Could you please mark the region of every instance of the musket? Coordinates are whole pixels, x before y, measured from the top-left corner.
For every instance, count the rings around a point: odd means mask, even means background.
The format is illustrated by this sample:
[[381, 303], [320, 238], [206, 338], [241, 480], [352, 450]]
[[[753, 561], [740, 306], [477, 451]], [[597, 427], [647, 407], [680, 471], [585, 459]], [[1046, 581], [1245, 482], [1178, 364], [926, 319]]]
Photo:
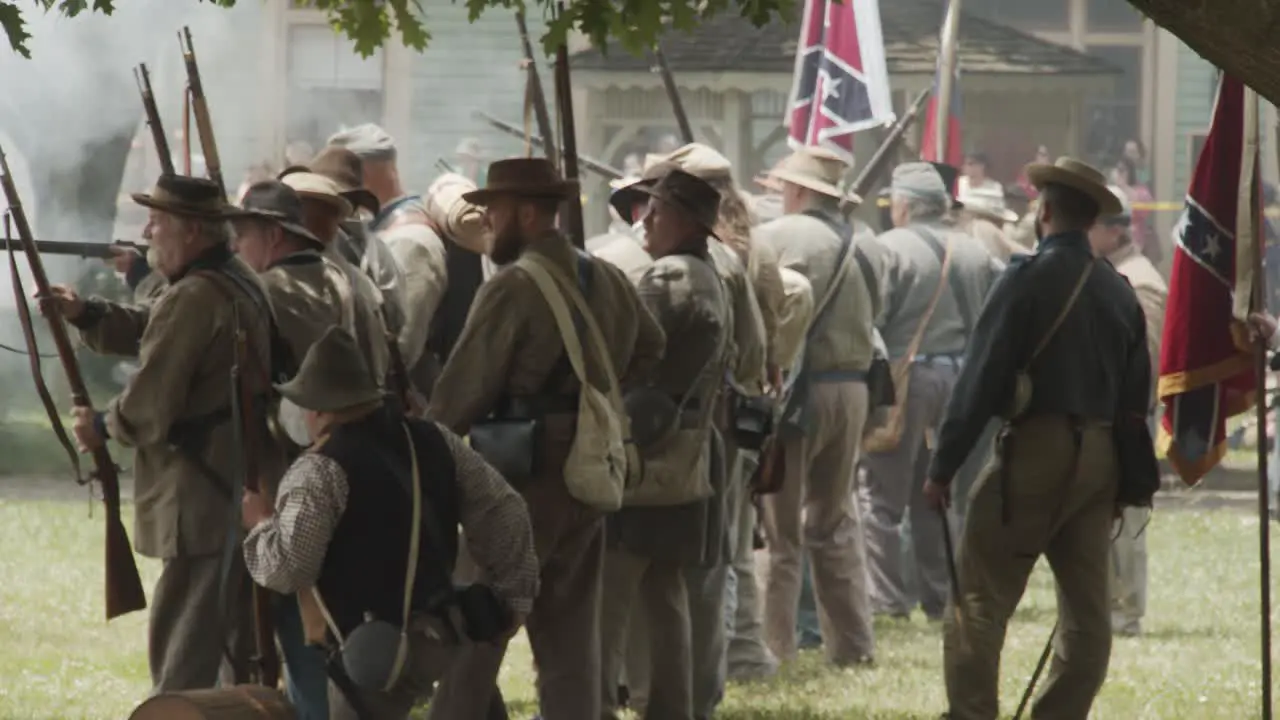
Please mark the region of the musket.
[[[584, 155], [577, 155], [577, 163], [581, 168], [591, 171], [608, 179], [620, 179], [624, 177], [624, 173], [620, 170], [600, 161]], [[514, 125], [494, 117], [482, 111], [477, 110], [473, 112], [473, 117], [486, 123], [495, 129], [517, 138], [524, 139], [525, 135], [524, 131]], [[536, 147], [544, 147], [544, 140], [539, 136], [529, 136], [528, 141]], [[566, 153], [567, 149], [562, 151], [562, 156]]]
[[534, 112], [539, 134], [544, 139], [543, 148], [547, 157], [555, 164], [559, 159], [555, 147], [549, 139], [554, 137], [546, 99], [534, 58], [533, 48], [529, 35], [524, 10], [518, 9], [516, 13], [516, 20], [527, 72], [527, 89]]
[[[127, 534], [121, 518], [120, 486], [117, 468], [104, 441], [90, 451], [95, 468], [89, 478], [100, 483], [106, 514], [105, 563], [105, 594], [106, 616], [108, 620], [146, 607], [146, 598]], [[0, 182], [23, 250], [41, 298], [52, 298], [51, 287], [4, 153], [0, 148]], [[79, 459], [67, 438], [60, 417], [44, 385], [38, 359], [38, 349], [34, 347], [34, 333], [11, 245], [9, 245], [15, 296], [29, 348], [34, 380], [59, 439], [68, 451], [78, 479], [80, 474]], [[70, 388], [72, 401], [77, 408], [93, 409], [63, 317], [55, 310], [45, 314], [47, 323]]]
[[930, 94], [930, 89], [920, 93], [909, 108], [894, 124], [871, 158], [864, 166], [850, 187], [851, 192], [864, 198], [887, 169], [904, 136], [919, 115]]
[[[561, 130], [563, 167], [562, 172], [564, 179], [576, 188], [579, 181], [579, 159], [577, 153], [575, 124], [573, 110], [568, 48], [566, 43], [562, 42], [556, 51], [555, 86]], [[580, 248], [584, 247], [585, 231], [581, 192], [571, 192], [562, 212], [562, 227], [576, 246]], [[562, 16], [564, 12], [564, 2], [559, 2], [558, 13]]]
[[678, 125], [683, 142], [687, 144], [695, 142], [695, 137], [672, 73], [659, 43], [656, 43], [653, 52], [662, 81]]
[[445, 173], [457, 174], [458, 170], [455, 168], [443, 158], [437, 158], [435, 165], [438, 169]]
[[196, 123], [202, 152], [209, 177], [221, 188], [224, 198], [227, 194], [226, 187], [222, 174], [220, 162], [211, 119], [188, 26], [179, 33], [179, 39], [188, 78], [188, 84], [191, 100], [191, 110]]
[[[41, 254], [91, 258], [110, 259], [117, 253], [112, 250], [130, 250], [145, 254], [147, 247], [129, 241], [117, 240], [110, 243], [34, 240], [32, 242], [37, 252]], [[20, 242], [15, 242], [8, 238], [4, 238], [4, 246], [5, 250], [24, 250], [25, 246]]]
[[[243, 487], [247, 492], [261, 493], [258, 461], [264, 433], [257, 431], [264, 426], [257, 420], [255, 394], [243, 376], [243, 366], [248, 360], [249, 346], [246, 333], [241, 326], [238, 310], [234, 310], [235, 342], [232, 367], [230, 373], [230, 413], [232, 421], [235, 472], [243, 481]], [[266, 589], [253, 582], [252, 589], [252, 610], [255, 652], [250, 660], [252, 677], [258, 684], [274, 689], [279, 682], [280, 660], [275, 646], [273, 615], [271, 599]], [[231, 552], [239, 552], [238, 547], [231, 547]]]
[[149, 73], [145, 63], [141, 63], [135, 69], [135, 78], [138, 84], [147, 124], [150, 130], [163, 174], [175, 174], [173, 160], [156, 104]]

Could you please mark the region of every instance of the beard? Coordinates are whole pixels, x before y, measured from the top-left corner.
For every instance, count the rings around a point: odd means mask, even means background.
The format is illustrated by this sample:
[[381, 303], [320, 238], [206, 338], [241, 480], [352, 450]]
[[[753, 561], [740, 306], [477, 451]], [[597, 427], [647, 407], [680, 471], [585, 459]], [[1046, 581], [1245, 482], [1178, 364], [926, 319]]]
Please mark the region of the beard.
[[523, 239], [520, 230], [513, 223], [509, 223], [493, 231], [490, 256], [494, 263], [500, 266], [505, 266], [516, 260], [519, 256], [523, 248]]

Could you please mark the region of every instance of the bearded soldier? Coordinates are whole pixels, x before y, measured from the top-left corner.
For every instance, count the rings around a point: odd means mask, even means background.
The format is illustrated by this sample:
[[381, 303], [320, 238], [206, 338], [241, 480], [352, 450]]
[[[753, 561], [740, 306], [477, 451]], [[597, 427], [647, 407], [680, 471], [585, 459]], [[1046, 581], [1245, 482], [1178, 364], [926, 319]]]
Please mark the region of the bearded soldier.
[[[580, 383], [571, 367], [551, 308], [527, 271], [515, 261], [531, 252], [578, 281], [624, 386], [649, 375], [663, 354], [664, 334], [623, 274], [607, 263], [578, 253], [554, 227], [560, 204], [578, 190], [543, 159], [512, 159], [493, 162], [486, 175], [488, 186], [463, 198], [486, 208], [487, 223], [493, 230], [491, 259], [502, 268], [480, 288], [461, 335], [443, 369], [431, 401], [429, 416], [459, 434], [475, 433], [488, 427], [492, 438], [503, 426], [527, 428], [537, 435], [539, 454], [521, 463], [530, 469], [528, 476], [506, 475], [528, 503], [541, 572], [541, 590], [526, 625], [539, 672], [538, 691], [542, 717], [548, 720], [595, 720], [601, 713], [599, 615], [604, 544], [603, 515], [569, 495], [563, 467], [576, 431]], [[431, 708], [432, 718], [480, 717], [494, 685], [505, 648], [476, 647], [469, 649], [440, 686]]]
[[1037, 221], [1042, 240], [1034, 256], [1015, 259], [992, 291], [976, 327], [961, 375], [948, 405], [923, 494], [937, 512], [948, 503], [951, 480], [992, 417], [1007, 419], [998, 454], [971, 492], [971, 502], [957, 554], [959, 592], [945, 618], [944, 667], [951, 719], [988, 720], [999, 715], [998, 674], [1005, 629], [1042, 554], [1053, 570], [1060, 610], [1057, 648], [1047, 681], [1031, 709], [1032, 717], [1086, 718], [1106, 675], [1111, 645], [1108, 553], [1121, 478], [1117, 441], [1145, 421], [1150, 408], [1150, 367], [1143, 312], [1133, 290], [1109, 263], [1095, 260], [1086, 234], [1100, 215], [1114, 215], [1122, 209], [1098, 170], [1069, 157], [1054, 163], [1029, 165], [1027, 174], [1041, 192]]
[[[244, 681], [249, 635], [247, 631], [248, 584], [240, 555], [223, 552], [240, 538], [240, 530], [227, 525], [235, 486], [243, 481], [235, 475], [234, 459], [242, 451], [235, 446], [231, 408], [231, 371], [237, 351], [237, 332], [243, 332], [257, 367], [270, 368], [271, 309], [259, 280], [229, 249], [225, 202], [218, 186], [208, 180], [164, 174], [150, 194], [134, 194], [133, 200], [151, 211], [143, 237], [150, 241], [157, 271], [165, 276], [168, 288], [150, 305], [131, 306], [78, 297], [69, 287], [55, 286], [49, 299], [94, 351], [138, 357], [140, 369], [103, 412], [75, 408], [75, 436], [83, 448], [98, 447], [109, 438], [135, 450], [135, 549], [142, 555], [163, 560], [163, 569], [151, 599], [148, 653], [154, 692], [209, 688], [219, 681], [219, 665], [227, 653], [235, 661], [237, 680]], [[272, 443], [261, 442], [258, 466], [266, 477], [278, 477], [282, 459]], [[247, 372], [256, 394], [266, 394], [267, 376]], [[251, 411], [251, 421], [265, 429], [265, 418]], [[224, 667], [224, 681], [233, 680]]]

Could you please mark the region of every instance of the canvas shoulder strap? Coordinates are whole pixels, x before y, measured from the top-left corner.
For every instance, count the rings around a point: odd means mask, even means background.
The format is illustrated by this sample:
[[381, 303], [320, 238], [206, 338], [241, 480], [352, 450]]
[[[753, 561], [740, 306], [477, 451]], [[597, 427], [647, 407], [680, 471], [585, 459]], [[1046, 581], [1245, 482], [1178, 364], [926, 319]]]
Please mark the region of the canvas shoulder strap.
[[[972, 328], [971, 309], [963, 289], [951, 282], [952, 296], [957, 305], [957, 309], [963, 323], [966, 341], [971, 334]], [[924, 227], [917, 225], [909, 229], [928, 244], [941, 263], [946, 252], [943, 245], [932, 231]], [[946, 244], [949, 248], [951, 241], [949, 237]]]
[[853, 232], [852, 227], [845, 224], [837, 224], [823, 214], [813, 211], [805, 214], [824, 223], [840, 237], [841, 245], [831, 279], [821, 299], [815, 304], [806, 335], [807, 340], [825, 317], [837, 292], [843, 284], [848, 262], [853, 246], [852, 236]]
[[1040, 340], [1029, 357], [1025, 367], [1029, 368], [1044, 350], [1058, 331], [1068, 315], [1075, 305], [1085, 285], [1097, 262], [1096, 260], [1091, 260], [1081, 273], [1071, 293], [1050, 327]]
[[948, 286], [949, 274], [952, 262], [952, 241], [948, 239], [944, 248], [940, 272], [940, 278], [929, 303], [918, 324], [909, 344], [905, 357], [908, 361], [916, 356], [930, 321], [944, 292]]

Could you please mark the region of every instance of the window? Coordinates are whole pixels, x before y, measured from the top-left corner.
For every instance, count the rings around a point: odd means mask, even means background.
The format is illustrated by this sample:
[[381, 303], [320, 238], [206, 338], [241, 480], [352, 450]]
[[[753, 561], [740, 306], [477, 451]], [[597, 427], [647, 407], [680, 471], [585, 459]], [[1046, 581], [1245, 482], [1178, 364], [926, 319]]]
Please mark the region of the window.
[[1088, 0], [1086, 24], [1089, 32], [1142, 31], [1142, 14], [1124, 0]]
[[322, 147], [326, 139], [341, 126], [383, 121], [384, 93], [383, 87], [384, 65], [382, 50], [367, 58], [362, 58], [351, 50], [349, 42], [324, 24], [296, 23], [288, 28], [288, 41], [286, 131], [288, 144], [305, 143], [313, 151]]
[[1142, 96], [1142, 78], [1143, 48], [1139, 45], [1126, 46], [1090, 46], [1087, 52], [1122, 70], [1123, 74], [1117, 77], [1113, 94], [1109, 97], [1098, 95], [1090, 96], [1086, 105], [1083, 146], [1087, 157], [1103, 165], [1112, 162], [1122, 152], [1126, 140], [1138, 138], [1140, 126], [1139, 104]]
[[[968, 0], [962, 7], [964, 12], [994, 22], [1029, 32], [1037, 31], [1046, 32], [1056, 31], [1063, 32], [1069, 31], [1069, 9], [1070, 0]], [[1125, 0], [1102, 0], [1106, 2], [1114, 2], [1123, 4]]]

